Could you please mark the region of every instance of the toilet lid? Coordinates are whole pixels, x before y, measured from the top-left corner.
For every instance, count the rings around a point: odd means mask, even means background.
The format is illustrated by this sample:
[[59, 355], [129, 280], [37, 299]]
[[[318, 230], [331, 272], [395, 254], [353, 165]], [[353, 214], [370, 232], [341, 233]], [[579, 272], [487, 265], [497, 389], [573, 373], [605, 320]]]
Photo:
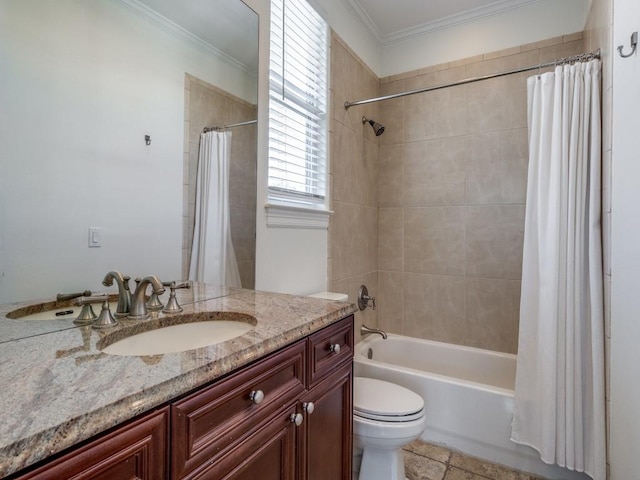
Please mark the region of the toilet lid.
[[362, 377], [354, 377], [354, 414], [370, 419], [394, 422], [409, 421], [417, 419], [423, 415], [424, 403], [422, 397], [408, 389], [392, 383], [380, 380]]

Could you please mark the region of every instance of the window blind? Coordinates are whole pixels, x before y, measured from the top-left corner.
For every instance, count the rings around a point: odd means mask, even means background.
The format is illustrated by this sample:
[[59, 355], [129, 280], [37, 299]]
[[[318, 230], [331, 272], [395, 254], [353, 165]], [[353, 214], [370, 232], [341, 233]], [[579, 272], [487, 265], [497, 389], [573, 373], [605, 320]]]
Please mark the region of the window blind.
[[326, 192], [327, 116], [328, 29], [326, 23], [305, 0], [271, 0], [271, 11], [269, 126], [269, 154], [268, 183], [270, 199], [303, 206], [324, 205]]

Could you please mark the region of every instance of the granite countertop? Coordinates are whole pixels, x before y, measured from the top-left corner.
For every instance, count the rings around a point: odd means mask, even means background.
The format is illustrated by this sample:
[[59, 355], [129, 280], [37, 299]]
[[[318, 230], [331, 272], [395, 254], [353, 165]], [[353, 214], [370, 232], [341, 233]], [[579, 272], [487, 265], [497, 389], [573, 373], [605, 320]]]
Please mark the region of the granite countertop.
[[[178, 300], [185, 310], [174, 316], [176, 321], [208, 319], [207, 312], [227, 311], [248, 314], [256, 318], [257, 324], [254, 329], [239, 337], [219, 344], [184, 352], [140, 357], [108, 355], [98, 349], [122, 332], [146, 323], [168, 322], [162, 313], [142, 322], [121, 321], [119, 326], [103, 330], [74, 326], [71, 319], [35, 321], [8, 318], [6, 314], [26, 304], [0, 304], [0, 404], [3, 412], [0, 427], [0, 478], [6, 476], [176, 397], [295, 341], [356, 311], [356, 306], [348, 303], [306, 297], [238, 289], [230, 289], [196, 284], [192, 290], [177, 290]], [[166, 303], [166, 293], [161, 299]]]

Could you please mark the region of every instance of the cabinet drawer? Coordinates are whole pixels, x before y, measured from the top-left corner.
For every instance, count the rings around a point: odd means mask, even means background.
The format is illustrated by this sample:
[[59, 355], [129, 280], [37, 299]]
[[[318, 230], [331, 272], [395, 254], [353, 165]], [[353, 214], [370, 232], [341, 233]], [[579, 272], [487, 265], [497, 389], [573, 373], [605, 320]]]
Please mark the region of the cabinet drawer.
[[338, 366], [346, 361], [351, 362], [353, 355], [353, 314], [340, 321], [317, 332], [309, 337], [309, 385], [311, 386], [332, 372]]
[[[256, 364], [242, 369], [221, 381], [172, 404], [171, 411], [173, 438], [171, 457], [172, 479], [181, 478], [204, 463], [210, 463], [225, 454], [250, 434], [262, 420], [296, 399], [305, 389], [305, 341], [300, 341], [270, 356]], [[258, 404], [251, 399], [251, 393], [261, 391], [265, 397]]]

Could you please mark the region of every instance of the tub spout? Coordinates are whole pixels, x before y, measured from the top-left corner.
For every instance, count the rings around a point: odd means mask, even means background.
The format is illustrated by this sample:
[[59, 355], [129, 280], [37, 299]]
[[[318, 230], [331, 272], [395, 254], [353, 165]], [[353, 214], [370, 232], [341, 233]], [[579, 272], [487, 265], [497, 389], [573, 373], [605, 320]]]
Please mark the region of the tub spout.
[[377, 334], [381, 335], [383, 339], [387, 340], [387, 333], [379, 329], [371, 328], [363, 324], [360, 331], [362, 337], [363, 337], [370, 334]]

